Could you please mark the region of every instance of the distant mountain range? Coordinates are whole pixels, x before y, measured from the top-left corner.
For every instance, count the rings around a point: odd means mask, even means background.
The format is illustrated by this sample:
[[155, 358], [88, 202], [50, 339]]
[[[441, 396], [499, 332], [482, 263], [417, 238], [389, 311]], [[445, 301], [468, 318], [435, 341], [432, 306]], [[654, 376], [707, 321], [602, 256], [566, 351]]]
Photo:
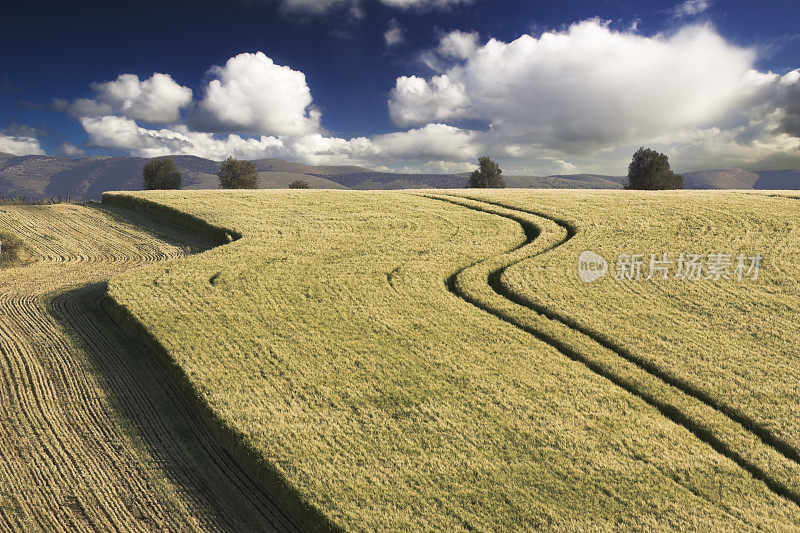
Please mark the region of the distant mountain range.
[[[96, 199], [106, 190], [141, 190], [142, 170], [149, 158], [100, 156], [78, 159], [36, 155], [22, 156], [0, 153], [0, 195], [37, 199], [70, 195], [74, 198]], [[253, 160], [260, 175], [262, 188], [285, 188], [294, 180], [307, 181], [311, 188], [358, 189], [449, 188], [461, 188], [467, 185], [469, 174], [410, 174], [379, 172], [356, 166], [312, 166], [272, 158]], [[775, 171], [768, 170], [721, 169], [684, 173], [687, 189], [800, 189], [800, 169]], [[621, 188], [624, 177], [589, 174], [543, 176], [505, 176], [507, 187], [536, 188]], [[217, 176], [218, 162], [194, 156], [174, 156], [176, 164], [183, 171], [183, 186], [187, 189], [209, 189], [218, 188]]]

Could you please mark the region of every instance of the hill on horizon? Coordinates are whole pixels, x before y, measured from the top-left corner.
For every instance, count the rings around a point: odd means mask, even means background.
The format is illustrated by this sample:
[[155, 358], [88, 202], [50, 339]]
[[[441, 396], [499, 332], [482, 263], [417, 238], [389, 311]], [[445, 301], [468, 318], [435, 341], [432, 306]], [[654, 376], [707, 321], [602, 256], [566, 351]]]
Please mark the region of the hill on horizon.
[[[70, 195], [74, 198], [98, 199], [107, 190], [141, 190], [142, 169], [150, 158], [119, 156], [98, 156], [76, 159], [63, 157], [35, 155], [21, 156], [0, 152], [0, 195], [29, 198], [33, 200]], [[378, 190], [426, 188], [462, 188], [467, 186], [469, 173], [441, 174], [423, 173], [417, 174], [381, 172], [358, 166], [308, 165], [275, 158], [253, 159], [261, 179], [261, 188], [287, 188], [292, 181], [301, 180], [308, 182], [311, 188]], [[711, 169], [684, 173], [687, 189], [800, 189], [800, 169], [782, 170]], [[610, 176], [593, 174], [542, 176], [504, 176], [508, 187], [523, 188], [593, 188], [620, 189], [625, 176]], [[219, 162], [195, 156], [172, 156], [183, 173], [183, 189], [219, 189], [216, 173]]]

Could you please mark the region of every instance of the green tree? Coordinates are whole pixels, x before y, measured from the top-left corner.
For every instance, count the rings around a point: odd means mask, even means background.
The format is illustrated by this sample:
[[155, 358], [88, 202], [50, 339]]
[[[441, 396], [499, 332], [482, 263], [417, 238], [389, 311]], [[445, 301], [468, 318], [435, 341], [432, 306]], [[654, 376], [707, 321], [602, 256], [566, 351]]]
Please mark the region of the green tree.
[[228, 159], [220, 164], [218, 175], [221, 187], [227, 189], [254, 189], [259, 187], [259, 176], [254, 164], [249, 161], [239, 161], [230, 156]]
[[505, 183], [502, 176], [502, 172], [497, 163], [487, 156], [481, 156], [479, 159], [479, 169], [472, 173], [469, 180], [469, 187], [474, 188], [505, 188]]
[[146, 190], [161, 189], [181, 189], [182, 176], [172, 157], [164, 157], [166, 158], [152, 159], [143, 167], [143, 187]]
[[307, 181], [299, 180], [295, 180], [289, 184], [289, 188], [294, 189], [309, 189], [309, 184]]
[[684, 177], [671, 171], [667, 155], [648, 148], [640, 147], [635, 153], [628, 168], [627, 180], [624, 184], [625, 189], [649, 190], [684, 189]]

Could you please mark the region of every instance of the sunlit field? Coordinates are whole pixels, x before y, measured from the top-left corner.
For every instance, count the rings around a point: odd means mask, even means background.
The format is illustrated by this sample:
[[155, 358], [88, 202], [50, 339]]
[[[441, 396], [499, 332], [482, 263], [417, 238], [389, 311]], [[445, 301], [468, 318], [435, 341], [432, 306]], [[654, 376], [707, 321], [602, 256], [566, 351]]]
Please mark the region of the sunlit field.
[[[170, 219], [203, 229], [228, 243], [201, 253], [128, 271], [110, 280], [109, 295], [159, 345], [190, 386], [190, 390], [270, 484], [286, 487], [304, 506], [310, 520], [354, 530], [561, 528], [793, 529], [800, 523], [800, 483], [797, 373], [798, 259], [797, 199], [744, 193], [524, 191], [458, 191], [387, 192], [281, 191], [106, 193], [104, 203], [144, 209]], [[758, 279], [643, 279], [616, 280], [615, 264], [620, 254], [667, 254], [675, 260], [680, 253], [764, 256]], [[607, 276], [587, 284], [578, 279], [578, 256], [589, 249], [608, 259]]]

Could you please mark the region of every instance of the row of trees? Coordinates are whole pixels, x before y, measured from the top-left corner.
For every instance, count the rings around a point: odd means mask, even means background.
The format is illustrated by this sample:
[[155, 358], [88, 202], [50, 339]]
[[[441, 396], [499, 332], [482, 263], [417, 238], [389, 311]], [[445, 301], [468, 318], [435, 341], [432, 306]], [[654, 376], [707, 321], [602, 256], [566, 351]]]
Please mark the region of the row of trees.
[[[627, 180], [623, 183], [624, 189], [649, 190], [684, 189], [684, 177], [671, 171], [667, 155], [648, 148], [640, 147], [634, 154], [628, 168]], [[487, 156], [481, 156], [479, 160], [479, 169], [474, 171], [470, 177], [468, 186], [472, 188], [505, 188], [505, 183], [502, 176], [502, 172], [497, 163]]]
[[[143, 188], [147, 190], [162, 189], [180, 189], [182, 182], [182, 174], [171, 157], [165, 157], [151, 160], [143, 167]], [[239, 161], [230, 156], [226, 161], [222, 162], [219, 167], [218, 176], [221, 187], [227, 189], [255, 189], [259, 187], [259, 175], [254, 164], [249, 161]], [[309, 189], [309, 182], [301, 180], [294, 180], [288, 187], [296, 189]]]
[[[655, 190], [684, 188], [684, 176], [672, 172], [666, 155], [648, 148], [640, 147], [634, 154], [628, 169], [627, 181], [623, 184], [626, 189]], [[249, 161], [239, 161], [231, 157], [220, 164], [218, 176], [221, 187], [227, 189], [254, 189], [259, 187], [259, 176], [255, 165]], [[152, 159], [143, 169], [144, 189], [181, 189], [182, 176], [173, 158]], [[505, 188], [505, 183], [499, 165], [487, 156], [480, 156], [479, 161], [479, 169], [474, 171], [469, 177], [469, 188]], [[298, 189], [309, 189], [308, 182], [296, 179], [288, 187]]]

